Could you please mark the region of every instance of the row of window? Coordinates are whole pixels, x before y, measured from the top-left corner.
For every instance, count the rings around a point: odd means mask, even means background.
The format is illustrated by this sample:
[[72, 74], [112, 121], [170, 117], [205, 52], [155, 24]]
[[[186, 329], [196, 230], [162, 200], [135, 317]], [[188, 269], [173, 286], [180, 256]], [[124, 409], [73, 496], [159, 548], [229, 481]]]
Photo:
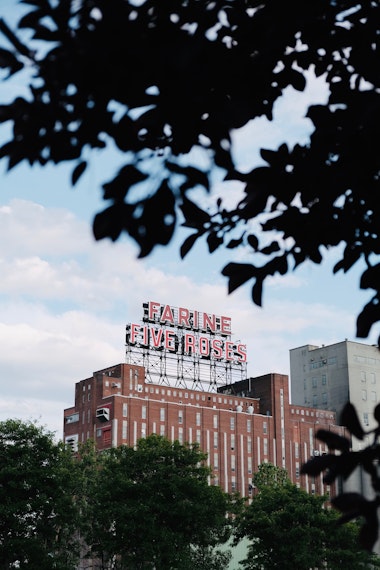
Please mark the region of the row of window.
[[[166, 408], [160, 408], [160, 421], [163, 422], [166, 420]], [[141, 409], [141, 419], [147, 419], [147, 406], [143, 405]], [[178, 423], [183, 424], [184, 419], [184, 415], [183, 410], [178, 410]], [[218, 428], [218, 415], [214, 413], [213, 418], [213, 428], [216, 429]], [[201, 412], [196, 412], [196, 426], [201, 426]], [[235, 417], [230, 417], [230, 429], [235, 431]], [[128, 404], [124, 403], [123, 406], [123, 417], [127, 417], [128, 411]], [[247, 431], [250, 432], [252, 428], [252, 422], [249, 418], [247, 421]], [[263, 433], [266, 434], [268, 429], [268, 424], [264, 420], [263, 425]]]

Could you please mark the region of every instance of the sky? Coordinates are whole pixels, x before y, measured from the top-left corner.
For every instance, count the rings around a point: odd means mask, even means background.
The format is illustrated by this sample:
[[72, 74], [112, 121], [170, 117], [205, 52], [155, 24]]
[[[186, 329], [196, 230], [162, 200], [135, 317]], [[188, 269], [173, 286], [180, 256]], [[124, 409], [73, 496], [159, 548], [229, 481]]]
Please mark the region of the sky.
[[[36, 421], [62, 438], [64, 409], [74, 404], [75, 383], [92, 375], [94, 371], [125, 361], [125, 327], [128, 322], [141, 322], [143, 301], [152, 301], [227, 316], [232, 320], [233, 338], [247, 344], [249, 377], [275, 372], [289, 375], [289, 350], [307, 344], [326, 345], [346, 339], [371, 344], [376, 342], [378, 331], [375, 327], [368, 339], [357, 339], [355, 335], [356, 316], [371, 297], [371, 292], [359, 290], [360, 267], [345, 274], [332, 275], [332, 268], [338, 257], [338, 252], [328, 252], [322, 265], [307, 264], [288, 275], [269, 279], [264, 286], [263, 307], [256, 307], [251, 300], [251, 286], [244, 286], [228, 296], [227, 281], [220, 273], [226, 263], [239, 260], [250, 261], [249, 256], [228, 250], [209, 255], [205, 243], [200, 243], [181, 261], [178, 248], [188, 234], [186, 228], [178, 229], [171, 246], [158, 248], [145, 259], [137, 260], [138, 248], [126, 236], [114, 243], [107, 240], [95, 242], [91, 229], [93, 217], [103, 206], [101, 186], [114, 172], [120, 158], [108, 153], [106, 157], [92, 160], [91, 166], [74, 190], [69, 183], [72, 165], [38, 168], [22, 164], [8, 172], [5, 160], [0, 162], [0, 421], [12, 418]], [[323, 81], [310, 80], [305, 94], [289, 90], [276, 109], [274, 123], [259, 119], [233, 135], [235, 156], [241, 170], [247, 170], [260, 163], [258, 148], [275, 148], [278, 143], [305, 142], [311, 133], [311, 123], [304, 118], [306, 101], [324, 101], [326, 94]], [[0, 104], [23, 87], [22, 78], [17, 78], [15, 84], [0, 80]], [[223, 193], [224, 198], [235, 200], [241, 189], [231, 183]], [[14, 14], [15, 0], [4, 0], [4, 15], [11, 18]], [[5, 136], [3, 127], [0, 132], [1, 142]]]

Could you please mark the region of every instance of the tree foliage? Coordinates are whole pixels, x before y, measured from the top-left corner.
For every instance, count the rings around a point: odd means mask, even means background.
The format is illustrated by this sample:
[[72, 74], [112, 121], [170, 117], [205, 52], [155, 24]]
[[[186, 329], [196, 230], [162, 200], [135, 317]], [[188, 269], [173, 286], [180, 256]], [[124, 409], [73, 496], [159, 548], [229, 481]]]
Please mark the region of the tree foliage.
[[276, 466], [268, 462], [269, 463], [263, 463], [258, 466], [258, 471], [255, 472], [253, 476], [253, 482], [256, 488], [260, 491], [265, 487], [269, 487], [282, 486], [290, 482], [290, 480], [286, 469]]
[[56, 444], [51, 433], [33, 423], [16, 420], [8, 420], [0, 423], [0, 569], [5, 570], [12, 568], [48, 570], [54, 569], [67, 570], [76, 569], [79, 556], [79, 546], [76, 539], [79, 522], [79, 514], [74, 497], [77, 489], [73, 456], [62, 444]]
[[252, 502], [237, 519], [236, 541], [248, 536], [250, 541], [248, 555], [242, 563], [245, 569], [255, 570], [308, 570], [312, 568], [325, 568], [331, 570], [367, 568], [373, 563], [375, 568], [379, 566], [378, 558], [356, 547], [358, 528], [352, 523], [346, 527], [337, 524], [338, 516], [335, 511], [324, 507], [325, 497], [311, 495], [294, 485], [288, 480], [280, 483], [274, 478], [271, 484], [263, 485], [258, 494], [253, 497]]
[[[91, 523], [86, 539], [90, 547], [89, 555], [106, 561], [115, 560], [115, 568], [168, 570], [178, 568], [212, 568], [212, 548], [224, 542], [229, 538], [231, 524], [227, 516], [229, 510], [233, 511], [240, 505], [218, 487], [209, 484], [210, 470], [204, 464], [205, 456], [196, 445], [182, 445], [177, 441], [173, 443], [160, 436], [152, 435], [138, 441], [136, 448], [121, 446], [102, 453], [93, 483], [90, 487], [87, 515]], [[227, 563], [229, 556], [218, 553], [217, 557], [221, 565]]]
[[[29, 68], [32, 72], [28, 97], [20, 95], [0, 106], [0, 121], [11, 125], [11, 137], [0, 147], [0, 158], [7, 158], [10, 169], [24, 160], [41, 165], [73, 160], [72, 185], [76, 184], [87, 168], [91, 150], [98, 152], [113, 146], [123, 154], [123, 164], [112, 179], [103, 183], [105, 210], [96, 215], [93, 228], [96, 239], [108, 237], [115, 241], [124, 230], [138, 243], [141, 257], [148, 255], [157, 244], [167, 245], [179, 223], [191, 231], [180, 250], [184, 257], [199, 239], [205, 240], [210, 253], [223, 247], [229, 250], [246, 247], [248, 263], [229, 262], [223, 269], [230, 293], [247, 282], [252, 283], [252, 300], [261, 305], [263, 285], [268, 276], [287, 273], [309, 260], [320, 265], [327, 249], [345, 246], [333, 270], [346, 272], [361, 260], [366, 264], [359, 287], [373, 290], [373, 296], [357, 319], [357, 337], [367, 337], [374, 322], [380, 320], [379, 239], [378, 231], [380, 158], [376, 142], [380, 122], [379, 67], [380, 7], [378, 2], [349, 0], [308, 2], [300, 0], [207, 0], [165, 1], [87, 0], [60, 2], [53, 0], [23, 0], [30, 10], [20, 19], [18, 30], [12, 30], [3, 19], [0, 28], [10, 45], [0, 50], [0, 65], [9, 77]], [[304, 90], [309, 76], [313, 75], [326, 81], [327, 103], [309, 105], [306, 114], [314, 129], [308, 142], [260, 150], [263, 163], [248, 172], [239, 171], [234, 155], [233, 132], [259, 116], [273, 121], [273, 108], [286, 89]], [[213, 189], [215, 170], [222, 172], [225, 182], [237, 181], [243, 194], [226, 206], [218, 196], [207, 210], [203, 204], [203, 195]]]
[[145, 569], [222, 570], [228, 566], [231, 555], [230, 550], [217, 548], [230, 538], [232, 525], [230, 515], [241, 511], [242, 499], [226, 494], [217, 486], [209, 485], [210, 469], [204, 465], [205, 456], [196, 445], [182, 445], [154, 435], [139, 441], [136, 448], [122, 446], [99, 454], [91, 440], [81, 446], [77, 455], [60, 442], [55, 443], [51, 433], [33, 423], [16, 420], [0, 421], [0, 569], [63, 570], [77, 569], [79, 558], [96, 568], [119, 570]]

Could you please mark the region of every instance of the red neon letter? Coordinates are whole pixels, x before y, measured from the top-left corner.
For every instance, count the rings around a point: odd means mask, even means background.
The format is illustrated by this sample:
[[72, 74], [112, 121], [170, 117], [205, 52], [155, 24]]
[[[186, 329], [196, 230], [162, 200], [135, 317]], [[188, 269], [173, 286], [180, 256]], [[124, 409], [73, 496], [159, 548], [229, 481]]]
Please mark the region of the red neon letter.
[[178, 326], [180, 326], [182, 325], [186, 327], [189, 327], [189, 310], [185, 308], [180, 307], [178, 311]]
[[160, 304], [156, 302], [149, 302], [149, 320], [151, 321], [155, 321], [154, 316], [159, 313], [159, 310]]
[[174, 325], [174, 319], [171, 307], [169, 305], [165, 305], [160, 321], [164, 323], [164, 322], [168, 322]]
[[164, 343], [165, 348], [166, 350], [175, 351], [175, 336], [174, 331], [170, 330], [165, 330]]
[[225, 347], [225, 356], [226, 360], [230, 360], [230, 361], [234, 360], [234, 352], [233, 354], [234, 343], [229, 341], [227, 341]]
[[138, 340], [138, 336], [141, 328], [140, 325], [135, 324], [131, 324], [130, 337], [130, 343], [133, 344], [137, 342]]
[[200, 337], [199, 340], [199, 354], [202, 356], [209, 356], [210, 351], [210, 347], [209, 340], [207, 337]]
[[211, 332], [216, 332], [216, 316], [212, 314], [211, 317], [207, 313], [203, 313], [203, 324], [202, 329], [206, 332], [208, 327]]
[[220, 339], [214, 339], [212, 340], [212, 344], [213, 356], [217, 359], [221, 359], [223, 356], [223, 341]]
[[164, 330], [160, 329], [156, 331], [152, 326], [150, 329], [150, 330], [153, 346], [154, 347], [156, 348], [160, 346], [162, 338], [163, 331]]
[[247, 360], [246, 345], [244, 344], [238, 344], [237, 346], [237, 350], [238, 360], [242, 362], [246, 362]]
[[223, 316], [221, 316], [221, 334], [231, 334], [231, 318]]
[[195, 336], [191, 334], [186, 334], [185, 337], [185, 352], [189, 352], [194, 353], [195, 351]]

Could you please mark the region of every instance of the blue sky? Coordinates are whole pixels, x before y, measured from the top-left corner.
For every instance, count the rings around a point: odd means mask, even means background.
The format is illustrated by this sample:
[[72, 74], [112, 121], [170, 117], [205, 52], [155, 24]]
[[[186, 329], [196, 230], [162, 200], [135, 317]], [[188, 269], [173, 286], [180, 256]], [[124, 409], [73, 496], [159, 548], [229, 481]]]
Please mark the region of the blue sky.
[[[160, 248], [145, 260], [137, 260], [138, 249], [126, 237], [115, 243], [94, 241], [91, 232], [92, 217], [103, 205], [101, 198], [101, 185], [114, 170], [120, 158], [108, 153], [104, 158], [94, 156], [89, 170], [75, 189], [70, 186], [71, 165], [32, 169], [24, 164], [7, 173], [4, 160], [0, 165], [0, 365], [1, 372], [0, 420], [16, 417], [38, 421], [61, 436], [63, 409], [74, 404], [74, 383], [91, 375], [95, 370], [125, 361], [124, 333], [126, 323], [141, 321], [143, 301], [151, 300], [231, 317], [234, 337], [248, 345], [248, 373], [252, 376], [273, 372], [289, 374], [289, 350], [305, 344], [328, 344], [348, 339], [373, 344], [378, 336], [378, 329], [367, 339], [355, 339], [355, 318], [372, 293], [358, 290], [360, 273], [356, 268], [347, 274], [331, 275], [337, 254], [331, 251], [322, 267], [309, 264], [286, 276], [269, 280], [264, 290], [264, 307], [258, 308], [250, 301], [250, 287], [244, 287], [228, 296], [226, 280], [219, 274], [223, 265], [242, 256], [231, 251], [210, 255], [202, 242], [181, 262], [178, 247], [187, 234], [185, 229], [179, 230], [172, 246]], [[310, 79], [307, 94], [288, 91], [276, 111], [277, 122], [257, 121], [234, 135], [235, 154], [241, 168], [247, 170], [259, 162], [258, 146], [270, 148], [286, 140], [290, 144], [306, 140], [310, 133], [310, 123], [303, 118], [306, 100], [322, 100], [327, 96], [322, 83]], [[10, 97], [20, 86], [21, 78], [13, 85], [0, 81], [0, 103]], [[16, 4], [14, 0], [5, 0], [0, 11], [7, 20]], [[241, 189], [232, 184], [222, 193], [226, 200], [236, 198]], [[0, 134], [3, 141], [6, 131], [2, 128]]]

